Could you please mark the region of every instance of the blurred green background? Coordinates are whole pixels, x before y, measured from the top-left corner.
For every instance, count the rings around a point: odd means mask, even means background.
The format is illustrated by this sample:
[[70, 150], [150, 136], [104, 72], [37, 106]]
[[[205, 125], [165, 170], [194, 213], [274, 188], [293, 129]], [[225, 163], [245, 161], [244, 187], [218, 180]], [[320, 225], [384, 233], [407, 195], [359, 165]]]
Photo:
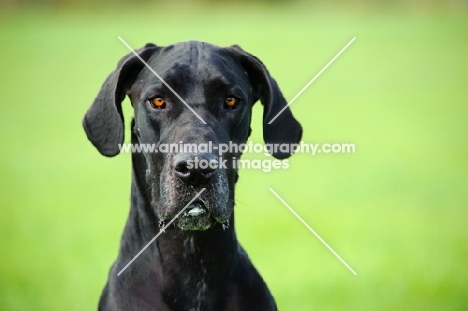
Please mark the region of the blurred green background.
[[[0, 176], [0, 310], [95, 310], [111, 264], [116, 257], [119, 241], [129, 209], [130, 157], [127, 153], [111, 159], [101, 156], [86, 139], [80, 121], [108, 73], [128, 50], [116, 37], [121, 36], [135, 49], [150, 41], [162, 45], [194, 39], [226, 46], [236, 43], [263, 60], [289, 100], [355, 35], [357, 39], [291, 106], [304, 128], [304, 140], [311, 143], [351, 142], [356, 144], [356, 154], [293, 155], [289, 169], [265, 173], [260, 170], [243, 170], [237, 186], [236, 227], [240, 240], [269, 286], [281, 310], [468, 310], [468, 139], [468, 1], [353, 2], [234, 2], [123, 3], [54, 1], [42, 6], [32, 1], [6, 1], [0, 5], [0, 129], [1, 133]], [[271, 186], [359, 273], [355, 277], [268, 191]], [[256, 104], [252, 140], [261, 143], [261, 106]], [[126, 101], [126, 125], [131, 121], [131, 109]]]

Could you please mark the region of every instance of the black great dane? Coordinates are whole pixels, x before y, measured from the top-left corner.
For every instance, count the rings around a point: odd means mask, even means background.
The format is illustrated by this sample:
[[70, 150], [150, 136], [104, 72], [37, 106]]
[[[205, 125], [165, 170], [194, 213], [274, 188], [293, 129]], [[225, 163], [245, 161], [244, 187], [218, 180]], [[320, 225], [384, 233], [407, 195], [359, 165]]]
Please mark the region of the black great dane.
[[[117, 260], [113, 265], [99, 303], [99, 310], [177, 310], [181, 311], [194, 310], [212, 311], [229, 310], [253, 311], [277, 309], [275, 302], [262, 278], [237, 240], [234, 225], [234, 187], [239, 174], [231, 159], [241, 157], [239, 150], [231, 150], [218, 157], [218, 152], [133, 152], [132, 158], [131, 208], [121, 241]], [[250, 123], [253, 104], [259, 99], [263, 105], [263, 139], [268, 144], [297, 143], [301, 139], [302, 129], [287, 107], [270, 126], [269, 121], [287, 105], [277, 84], [260, 60], [236, 46], [224, 48], [203, 42], [189, 41], [164, 47], [148, 44], [135, 51], [139, 57], [131, 52], [119, 61], [117, 67], [107, 78], [84, 118], [83, 125], [88, 138], [101, 154], [111, 157], [117, 155], [124, 140], [124, 121], [121, 103], [128, 94], [134, 110], [134, 118], [131, 124], [131, 144], [201, 144], [210, 142], [215, 146], [222, 144], [244, 144], [251, 133]], [[188, 204], [204, 188], [204, 192], [118, 277], [118, 272]], [[203, 168], [188, 164], [196, 158], [215, 164], [227, 159], [225, 166]], [[289, 153], [273, 152], [273, 156], [279, 159], [289, 157]], [[167, 84], [163, 83], [143, 62], [147, 63]]]

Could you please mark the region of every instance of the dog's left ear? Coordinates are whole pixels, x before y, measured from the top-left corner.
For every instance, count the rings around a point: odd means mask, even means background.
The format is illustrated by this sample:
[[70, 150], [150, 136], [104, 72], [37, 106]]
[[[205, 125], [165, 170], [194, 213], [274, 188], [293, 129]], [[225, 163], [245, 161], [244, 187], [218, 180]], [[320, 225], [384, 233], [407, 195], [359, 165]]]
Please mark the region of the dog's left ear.
[[[302, 136], [302, 128], [299, 122], [295, 119], [275, 80], [270, 75], [267, 69], [259, 59], [243, 50], [239, 46], [235, 45], [227, 48], [227, 49], [241, 64], [247, 73], [251, 82], [255, 96], [260, 99], [264, 107], [263, 120], [263, 137], [266, 144], [294, 144], [299, 142]], [[291, 154], [278, 151], [272, 154], [275, 158], [284, 159], [292, 155]]]
[[88, 138], [101, 154], [111, 157], [116, 155], [120, 152], [118, 144], [122, 144], [124, 140], [124, 119], [122, 111], [121, 103], [124, 99], [129, 89], [144, 66], [142, 60], [147, 61], [157, 49], [156, 45], [149, 43], [143, 47], [135, 51], [139, 57], [130, 52], [118, 62], [117, 67], [106, 79], [93, 103], [86, 113], [82, 123]]

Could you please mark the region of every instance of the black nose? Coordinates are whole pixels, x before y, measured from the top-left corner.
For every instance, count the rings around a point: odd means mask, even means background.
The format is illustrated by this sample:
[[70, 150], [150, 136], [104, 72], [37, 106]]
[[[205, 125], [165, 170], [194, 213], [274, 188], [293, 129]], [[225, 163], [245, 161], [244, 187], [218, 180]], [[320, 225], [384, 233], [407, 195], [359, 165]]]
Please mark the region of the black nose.
[[205, 154], [178, 154], [174, 156], [173, 165], [174, 170], [176, 175], [185, 183], [193, 186], [205, 184], [215, 175], [218, 168], [218, 161], [215, 155], [207, 153]]

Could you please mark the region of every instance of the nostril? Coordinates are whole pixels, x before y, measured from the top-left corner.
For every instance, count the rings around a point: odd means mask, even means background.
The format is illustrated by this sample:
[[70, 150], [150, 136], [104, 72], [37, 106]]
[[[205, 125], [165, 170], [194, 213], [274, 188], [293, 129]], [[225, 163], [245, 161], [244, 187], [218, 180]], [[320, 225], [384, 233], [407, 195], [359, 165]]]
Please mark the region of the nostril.
[[185, 183], [193, 185], [198, 185], [207, 183], [216, 174], [218, 165], [218, 161], [214, 155], [208, 154], [179, 154], [174, 156], [173, 163], [173, 168], [177, 176]]
[[215, 159], [211, 159], [205, 166], [200, 168], [200, 174], [205, 178], [209, 178], [213, 176], [217, 170], [218, 165], [218, 161]]
[[176, 163], [174, 168], [176, 171], [177, 172], [181, 174], [189, 174], [190, 172], [188, 168], [187, 162], [185, 161], [180, 161]]
[[177, 176], [182, 179], [185, 179], [190, 178], [190, 174], [191, 170], [189, 166], [188, 167], [187, 157], [181, 154], [174, 156], [173, 163], [173, 167]]
[[216, 170], [212, 170], [210, 171], [202, 171], [200, 172], [201, 176], [202, 177], [206, 179], [208, 179], [212, 177], [214, 175], [215, 171]]

